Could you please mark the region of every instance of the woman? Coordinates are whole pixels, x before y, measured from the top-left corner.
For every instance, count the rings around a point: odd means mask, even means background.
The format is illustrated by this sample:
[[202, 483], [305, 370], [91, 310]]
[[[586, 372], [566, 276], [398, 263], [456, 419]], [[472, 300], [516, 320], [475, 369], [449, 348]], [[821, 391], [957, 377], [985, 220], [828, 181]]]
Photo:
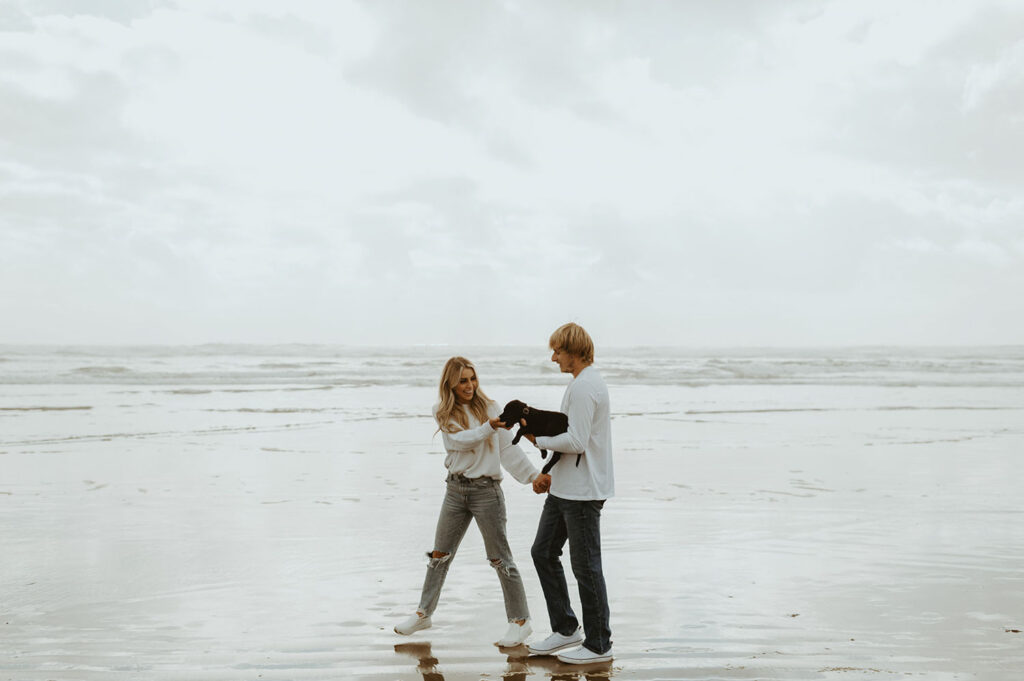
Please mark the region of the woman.
[[427, 553], [429, 561], [420, 603], [416, 613], [394, 628], [397, 633], [406, 635], [432, 626], [431, 616], [436, 608], [448, 569], [472, 518], [476, 520], [491, 566], [496, 569], [503, 593], [509, 625], [505, 634], [495, 645], [514, 646], [523, 643], [532, 631], [525, 591], [520, 574], [514, 563], [506, 536], [506, 509], [500, 484], [503, 467], [522, 484], [530, 484], [539, 473], [518, 446], [511, 444], [511, 434], [498, 418], [500, 410], [479, 388], [474, 365], [463, 357], [451, 357], [444, 366], [439, 387], [439, 401], [432, 410], [446, 450], [447, 489], [437, 525], [433, 550]]

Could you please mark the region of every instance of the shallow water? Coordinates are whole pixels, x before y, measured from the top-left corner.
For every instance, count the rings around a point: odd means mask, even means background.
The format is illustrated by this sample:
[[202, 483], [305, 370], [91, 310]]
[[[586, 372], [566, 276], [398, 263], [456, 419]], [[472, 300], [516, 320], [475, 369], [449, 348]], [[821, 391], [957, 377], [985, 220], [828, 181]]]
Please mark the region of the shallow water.
[[[612, 384], [618, 496], [605, 506], [603, 534], [616, 658], [613, 664], [583, 671], [491, 645], [504, 629], [502, 600], [478, 535], [471, 529], [454, 563], [433, 629], [404, 638], [390, 630], [416, 603], [443, 488], [442, 452], [428, 413], [435, 388], [423, 380], [353, 386], [239, 381], [191, 382], [59, 382], [62, 372], [49, 369], [48, 381], [0, 384], [0, 534], [3, 538], [0, 679], [480, 679], [484, 678], [761, 679], [1017, 679], [1024, 663], [1023, 527], [1019, 489], [1024, 441], [1024, 387], [896, 380], [805, 383]], [[506, 476], [510, 540], [523, 573], [538, 634], [546, 628], [542, 597], [529, 563], [529, 548], [542, 499]], [[516, 397], [541, 406], [557, 406], [565, 380], [559, 375], [486, 381], [482, 386], [499, 402]], [[176, 376], [191, 371], [162, 356]]]

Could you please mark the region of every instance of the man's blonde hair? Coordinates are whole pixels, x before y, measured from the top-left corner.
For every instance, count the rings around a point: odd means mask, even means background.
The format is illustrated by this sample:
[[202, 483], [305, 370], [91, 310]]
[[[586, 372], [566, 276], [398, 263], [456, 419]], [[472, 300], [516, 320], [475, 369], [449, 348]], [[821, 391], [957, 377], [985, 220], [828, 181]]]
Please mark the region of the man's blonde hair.
[[579, 357], [583, 362], [588, 364], [594, 362], [594, 345], [590, 336], [583, 327], [571, 322], [561, 326], [553, 332], [549, 340], [549, 347], [553, 350], [559, 350]]

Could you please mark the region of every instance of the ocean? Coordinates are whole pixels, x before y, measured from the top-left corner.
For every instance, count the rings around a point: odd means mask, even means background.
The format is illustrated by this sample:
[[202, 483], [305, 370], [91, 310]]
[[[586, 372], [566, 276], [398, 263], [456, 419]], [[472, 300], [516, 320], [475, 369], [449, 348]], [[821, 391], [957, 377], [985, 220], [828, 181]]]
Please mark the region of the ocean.
[[[213, 344], [193, 346], [90, 347], [86, 346], [0, 346], [0, 384], [53, 385], [282, 385], [348, 387], [383, 385], [436, 385], [444, 359], [457, 353], [486, 368], [486, 381], [501, 384], [556, 384], [562, 381], [545, 347], [468, 347], [420, 346], [400, 348], [369, 348], [322, 345], [235, 345]], [[596, 359], [609, 384], [694, 386], [750, 384], [795, 385], [799, 384], [905, 386], [1024, 386], [1024, 346], [928, 348], [892, 347], [780, 349], [771, 348], [707, 349], [644, 347], [606, 349]]]

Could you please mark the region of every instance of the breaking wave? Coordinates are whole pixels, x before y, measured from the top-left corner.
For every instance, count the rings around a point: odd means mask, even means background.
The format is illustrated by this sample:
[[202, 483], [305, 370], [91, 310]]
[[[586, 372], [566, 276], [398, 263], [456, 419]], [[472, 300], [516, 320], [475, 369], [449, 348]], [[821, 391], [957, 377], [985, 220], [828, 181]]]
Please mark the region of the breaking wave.
[[[179, 391], [197, 391], [212, 387], [269, 386], [297, 386], [305, 389], [396, 385], [435, 386], [442, 364], [450, 355], [459, 354], [472, 358], [488, 385], [564, 385], [564, 381], [544, 348], [445, 347], [369, 348], [311, 345], [205, 345], [199, 346], [107, 347], [4, 347], [0, 384], [107, 384], [180, 386]], [[597, 362], [610, 385], [670, 385], [693, 386], [745, 384], [791, 385], [976, 386], [1024, 387], [1024, 346], [957, 348], [875, 348], [756, 349], [616, 348], [599, 352]]]

